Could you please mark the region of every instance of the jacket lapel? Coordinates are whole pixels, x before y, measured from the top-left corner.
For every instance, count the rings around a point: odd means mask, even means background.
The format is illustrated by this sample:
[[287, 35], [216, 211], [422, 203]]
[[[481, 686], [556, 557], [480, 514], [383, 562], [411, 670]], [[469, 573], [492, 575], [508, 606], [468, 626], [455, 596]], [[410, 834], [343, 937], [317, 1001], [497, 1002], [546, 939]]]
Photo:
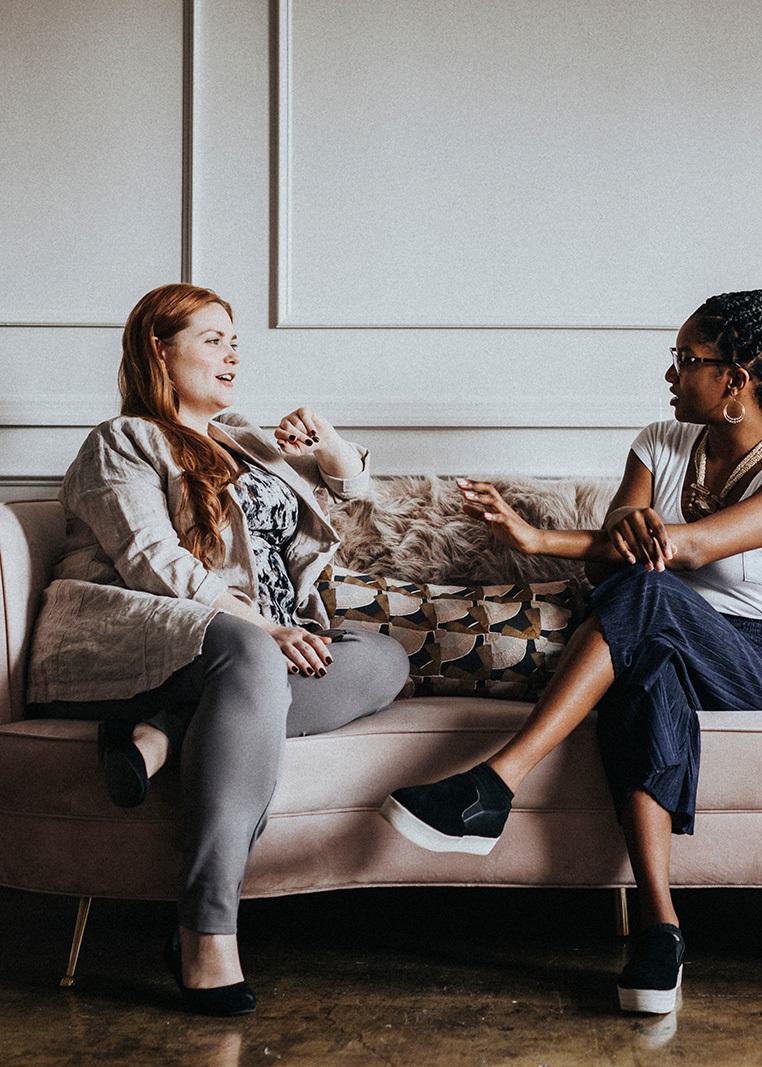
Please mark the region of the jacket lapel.
[[338, 539], [335, 530], [323, 512], [314, 494], [313, 487], [295, 471], [262, 431], [251, 425], [242, 427], [211, 422], [212, 436], [221, 441], [230, 444], [288, 484], [306, 506], [315, 519], [330, 532], [332, 542]]

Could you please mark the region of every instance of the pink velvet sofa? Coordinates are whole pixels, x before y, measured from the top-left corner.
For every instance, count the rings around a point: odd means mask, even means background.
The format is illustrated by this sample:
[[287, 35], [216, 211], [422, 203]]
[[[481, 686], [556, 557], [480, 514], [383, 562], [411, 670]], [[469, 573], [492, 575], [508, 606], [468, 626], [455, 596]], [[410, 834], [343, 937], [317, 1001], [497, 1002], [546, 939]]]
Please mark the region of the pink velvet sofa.
[[[522, 788], [504, 837], [489, 857], [427, 853], [399, 837], [376, 813], [385, 794], [399, 785], [440, 778], [485, 758], [524, 721], [531, 705], [513, 701], [451, 697], [401, 700], [384, 712], [324, 736], [293, 738], [287, 742], [285, 768], [266, 831], [250, 858], [242, 896], [259, 897], [368, 886], [459, 885], [546, 887], [613, 887], [621, 932], [626, 932], [626, 888], [634, 882], [598, 758], [593, 715], [536, 770]], [[171, 768], [158, 775], [143, 807], [119, 810], [109, 800], [97, 766], [95, 723], [80, 721], [26, 720], [24, 698], [25, 659], [40, 593], [47, 582], [63, 533], [62, 509], [56, 501], [0, 504], [0, 885], [38, 892], [74, 895], [80, 902], [68, 969], [62, 983], [70, 986], [91, 897], [166, 900], [175, 898], [179, 867], [178, 782]], [[672, 872], [677, 887], [762, 886], [762, 712], [710, 713], [701, 714], [703, 761], [696, 835], [675, 839]]]

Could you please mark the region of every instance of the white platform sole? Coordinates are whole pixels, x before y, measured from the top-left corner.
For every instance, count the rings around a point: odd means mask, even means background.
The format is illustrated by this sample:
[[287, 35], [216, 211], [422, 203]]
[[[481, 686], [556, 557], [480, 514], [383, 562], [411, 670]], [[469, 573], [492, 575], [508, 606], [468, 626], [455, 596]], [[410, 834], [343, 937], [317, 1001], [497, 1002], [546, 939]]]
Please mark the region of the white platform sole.
[[633, 989], [618, 987], [618, 991], [620, 1007], [623, 1011], [659, 1014], [667, 1014], [675, 1009], [681, 984], [683, 967], [681, 966], [678, 973], [676, 986], [672, 989], [666, 990]]
[[393, 828], [413, 843], [430, 851], [439, 853], [454, 852], [483, 855], [489, 854], [499, 839], [471, 836], [455, 837], [447, 835], [435, 829], [416, 817], [391, 796], [387, 796], [380, 809], [380, 813]]

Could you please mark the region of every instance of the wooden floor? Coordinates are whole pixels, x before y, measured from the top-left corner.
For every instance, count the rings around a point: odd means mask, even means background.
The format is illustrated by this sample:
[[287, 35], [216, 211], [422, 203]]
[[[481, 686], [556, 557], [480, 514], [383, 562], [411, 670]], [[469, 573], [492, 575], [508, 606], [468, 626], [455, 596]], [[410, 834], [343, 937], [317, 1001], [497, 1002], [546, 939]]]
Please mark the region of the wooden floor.
[[681, 1009], [667, 1017], [622, 1016], [615, 1003], [615, 976], [627, 951], [613, 936], [613, 893], [600, 891], [402, 890], [342, 892], [243, 904], [240, 934], [245, 971], [258, 996], [257, 1014], [235, 1020], [210, 1020], [186, 1014], [161, 961], [161, 945], [174, 919], [171, 905], [94, 901], [74, 990], [56, 988], [65, 964], [76, 901], [0, 889], [0, 1045], [3, 1067], [78, 1067], [95, 1063], [198, 1067], [237, 1067], [250, 1064], [356, 1067], [516, 1065], [520, 1067], [647, 1067], [654, 1065], [753, 1067], [762, 1064], [762, 894], [754, 891], [698, 891], [677, 893], [688, 947]]

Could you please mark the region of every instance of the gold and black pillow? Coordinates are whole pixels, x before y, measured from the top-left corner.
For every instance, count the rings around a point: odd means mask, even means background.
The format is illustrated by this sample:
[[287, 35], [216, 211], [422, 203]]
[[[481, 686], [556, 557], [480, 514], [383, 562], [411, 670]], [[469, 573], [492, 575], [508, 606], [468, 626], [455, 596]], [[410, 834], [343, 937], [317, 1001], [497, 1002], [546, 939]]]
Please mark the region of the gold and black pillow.
[[409, 656], [414, 695], [459, 695], [535, 699], [550, 678], [563, 647], [584, 614], [583, 593], [576, 579], [518, 585], [437, 585], [409, 583], [328, 566], [316, 584], [334, 627], [363, 628], [389, 635], [401, 643]]

